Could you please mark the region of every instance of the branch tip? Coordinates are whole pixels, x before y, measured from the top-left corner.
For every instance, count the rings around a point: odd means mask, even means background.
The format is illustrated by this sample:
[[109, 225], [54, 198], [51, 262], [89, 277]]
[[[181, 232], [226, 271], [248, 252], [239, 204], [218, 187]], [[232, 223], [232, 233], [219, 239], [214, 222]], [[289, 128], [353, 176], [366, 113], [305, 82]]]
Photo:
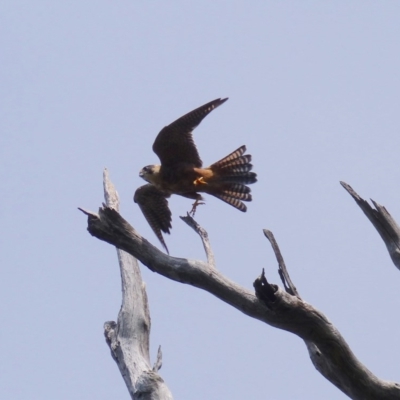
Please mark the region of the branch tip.
[[341, 182], [342, 185], [349, 193], [380, 235], [386, 246], [393, 263], [400, 270], [400, 228], [386, 208], [370, 198], [373, 205], [372, 206], [355, 192], [350, 186]]
[[189, 213], [188, 212], [186, 216], [180, 216], [181, 219], [189, 226], [200, 236], [207, 258], [207, 262], [209, 267], [214, 268], [216, 268], [215, 261], [215, 260], [208, 235], [207, 231], [199, 225]]
[[162, 357], [161, 344], [158, 349], [156, 362], [155, 363], [152, 370], [155, 372], [157, 372], [161, 369], [162, 365]]
[[81, 211], [83, 213], [88, 216], [96, 216], [98, 215], [90, 211], [88, 211], [80, 207], [77, 207], [77, 209]]
[[270, 230], [264, 229], [263, 228], [263, 232], [269, 241], [275, 254], [279, 266], [278, 271], [279, 275], [284, 286], [286, 292], [296, 297], [301, 298], [295, 286], [292, 282], [285, 263], [279, 247], [275, 238], [273, 234]]

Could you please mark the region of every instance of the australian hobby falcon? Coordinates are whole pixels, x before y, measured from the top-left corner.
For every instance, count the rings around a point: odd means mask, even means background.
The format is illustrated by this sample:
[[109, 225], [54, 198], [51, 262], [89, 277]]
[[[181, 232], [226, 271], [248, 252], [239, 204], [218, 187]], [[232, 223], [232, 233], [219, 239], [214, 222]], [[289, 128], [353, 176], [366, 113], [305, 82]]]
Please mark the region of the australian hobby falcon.
[[206, 168], [202, 168], [202, 163], [192, 136], [192, 132], [210, 112], [225, 102], [227, 98], [212, 101], [188, 113], [162, 129], [157, 136], [153, 145], [153, 150], [161, 161], [161, 165], [148, 165], [140, 171], [139, 176], [149, 183], [138, 188], [135, 193], [134, 200], [139, 206], [148, 222], [167, 252], [168, 250], [161, 232], [170, 233], [171, 223], [171, 212], [168, 206], [167, 198], [175, 194], [195, 200], [192, 210], [193, 214], [199, 202], [203, 199], [199, 192], [207, 193], [220, 199], [243, 212], [248, 209], [242, 201], [251, 201], [250, 188], [245, 185], [257, 182], [256, 174], [252, 172], [251, 155], [244, 155], [247, 147], [243, 146]]

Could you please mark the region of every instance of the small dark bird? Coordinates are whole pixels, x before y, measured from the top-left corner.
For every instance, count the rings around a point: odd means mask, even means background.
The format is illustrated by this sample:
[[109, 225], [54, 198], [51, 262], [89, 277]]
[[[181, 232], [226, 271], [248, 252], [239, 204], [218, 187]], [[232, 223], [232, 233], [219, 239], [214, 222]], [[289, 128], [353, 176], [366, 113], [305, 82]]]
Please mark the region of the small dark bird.
[[192, 206], [191, 214], [194, 215], [197, 207], [203, 199], [199, 192], [210, 194], [220, 199], [245, 213], [247, 208], [243, 201], [251, 201], [250, 188], [245, 185], [257, 182], [256, 174], [252, 172], [251, 155], [244, 155], [247, 147], [243, 146], [206, 168], [202, 168], [202, 163], [191, 133], [210, 112], [229, 99], [225, 98], [212, 101], [188, 113], [162, 129], [157, 136], [153, 145], [153, 150], [161, 160], [161, 165], [148, 165], [140, 171], [139, 176], [149, 183], [138, 188], [135, 193], [134, 200], [139, 206], [149, 224], [168, 253], [168, 250], [161, 232], [170, 234], [171, 222], [171, 212], [168, 206], [167, 198], [174, 194], [195, 200]]

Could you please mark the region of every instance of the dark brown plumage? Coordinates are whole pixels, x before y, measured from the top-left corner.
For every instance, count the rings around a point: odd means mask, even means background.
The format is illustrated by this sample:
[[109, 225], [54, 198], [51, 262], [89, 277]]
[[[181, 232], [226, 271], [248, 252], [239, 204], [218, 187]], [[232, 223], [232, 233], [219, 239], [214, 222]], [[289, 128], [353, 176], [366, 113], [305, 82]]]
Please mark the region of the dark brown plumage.
[[247, 208], [243, 202], [252, 200], [248, 185], [257, 182], [256, 174], [252, 172], [251, 155], [245, 155], [246, 147], [242, 146], [227, 156], [206, 168], [202, 168], [202, 163], [193, 139], [192, 132], [211, 111], [225, 102], [227, 98], [212, 101], [186, 114], [161, 130], [155, 140], [153, 150], [161, 160], [161, 165], [150, 165], [143, 168], [138, 174], [149, 183], [138, 188], [135, 193], [134, 200], [139, 206], [148, 222], [167, 252], [168, 250], [161, 232], [170, 233], [171, 223], [171, 212], [168, 207], [167, 198], [174, 194], [196, 200], [190, 213], [194, 214], [196, 207], [203, 198], [198, 192], [208, 193], [220, 199], [241, 211], [245, 212]]

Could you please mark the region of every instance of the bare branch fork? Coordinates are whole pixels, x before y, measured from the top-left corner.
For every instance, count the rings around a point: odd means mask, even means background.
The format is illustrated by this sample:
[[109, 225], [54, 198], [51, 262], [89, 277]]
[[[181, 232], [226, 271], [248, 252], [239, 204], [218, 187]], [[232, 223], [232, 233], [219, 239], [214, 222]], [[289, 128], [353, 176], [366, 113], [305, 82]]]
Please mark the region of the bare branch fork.
[[[119, 368], [132, 399], [151, 400], [173, 400], [172, 395], [165, 383], [158, 373], [162, 363], [162, 354], [159, 346], [157, 359], [152, 369], [150, 362], [149, 347], [150, 325], [150, 315], [145, 287], [137, 260], [129, 254], [117, 247], [117, 252], [120, 268], [122, 287], [122, 305], [118, 317], [118, 322], [109, 321], [104, 324], [104, 334], [112, 356]], [[104, 193], [107, 206], [117, 214], [119, 210], [119, 198], [114, 186], [109, 179], [108, 171], [104, 170], [103, 177]], [[91, 218], [90, 214], [82, 210], [86, 214]]]
[[395, 266], [400, 270], [400, 228], [385, 207], [371, 199], [371, 201], [375, 207], [375, 209], [370, 206], [367, 201], [361, 198], [354, 190], [351, 186], [344, 182], [339, 182], [352, 197], [373, 225], [383, 240], [388, 250], [390, 256]]
[[[321, 374], [352, 399], [400, 399], [400, 384], [379, 379], [362, 364], [357, 359], [339, 332], [322, 313], [300, 298], [297, 290], [290, 278], [278, 246], [271, 232], [265, 229], [264, 233], [271, 243], [279, 264], [279, 271], [285, 290], [268, 282], [263, 271], [260, 277], [255, 280], [254, 284], [256, 295], [226, 278], [216, 268], [207, 233], [189, 216], [181, 218], [199, 234], [207, 255], [207, 262], [172, 257], [164, 254], [146, 240], [121, 216], [111, 202], [100, 208], [98, 214], [82, 210], [88, 217], [88, 230], [90, 234], [117, 247], [122, 254], [127, 253], [136, 258], [151, 270], [170, 279], [205, 290], [247, 315], [277, 328], [292, 332], [304, 340], [314, 365]], [[140, 271], [135, 260], [134, 264], [137, 271], [129, 274], [129, 278], [124, 276], [121, 268], [123, 290], [123, 303], [118, 319], [118, 323], [106, 323], [105, 332], [108, 344], [124, 378], [133, 399], [139, 398], [136, 391], [140, 374], [148, 374], [167, 389], [157, 372], [161, 359], [157, 362], [154, 371], [150, 368], [148, 352], [148, 338], [150, 326], [146, 293], [140, 275]], [[137, 356], [142, 360], [143, 367], [137, 368]], [[172, 398], [168, 390], [169, 397], [147, 397], [154, 399], [163, 399]], [[105, 191], [109, 190], [109, 183], [105, 184]], [[140, 322], [133, 326], [132, 319]], [[139, 316], [131, 315], [135, 309]], [[105, 183], [109, 180], [105, 172]], [[126, 265], [127, 270], [134, 268]], [[132, 371], [139, 368], [139, 373]]]

